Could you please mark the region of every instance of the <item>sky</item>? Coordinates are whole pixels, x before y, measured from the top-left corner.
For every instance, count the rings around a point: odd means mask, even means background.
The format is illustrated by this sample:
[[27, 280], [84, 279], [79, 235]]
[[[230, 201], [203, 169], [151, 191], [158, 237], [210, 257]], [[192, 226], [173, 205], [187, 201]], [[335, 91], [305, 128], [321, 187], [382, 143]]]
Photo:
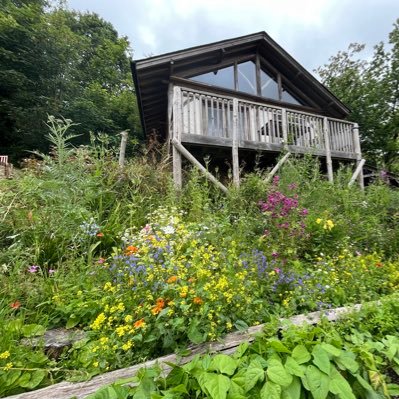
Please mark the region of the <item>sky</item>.
[[133, 49], [134, 59], [139, 59], [185, 48], [240, 36], [261, 31], [265, 31], [301, 64], [310, 71], [327, 63], [329, 58], [341, 50], [346, 50], [350, 43], [365, 43], [370, 55], [373, 45], [381, 41], [386, 41], [395, 21], [399, 16], [399, 0], [219, 0], [68, 0], [70, 9], [95, 12], [114, 25], [120, 35], [127, 36]]

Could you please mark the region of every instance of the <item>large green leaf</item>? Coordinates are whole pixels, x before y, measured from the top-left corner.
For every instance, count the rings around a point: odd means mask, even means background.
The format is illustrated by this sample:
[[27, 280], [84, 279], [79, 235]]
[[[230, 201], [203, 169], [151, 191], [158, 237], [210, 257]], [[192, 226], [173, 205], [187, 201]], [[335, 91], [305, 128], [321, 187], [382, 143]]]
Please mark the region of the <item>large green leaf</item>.
[[22, 334], [26, 337], [43, 336], [46, 330], [46, 329], [44, 326], [36, 324], [27, 324], [22, 327]]
[[290, 385], [287, 387], [283, 388], [282, 393], [282, 399], [300, 399], [301, 393], [301, 382], [299, 378], [294, 376], [292, 381]]
[[313, 395], [314, 399], [324, 399], [327, 397], [329, 390], [329, 378], [326, 374], [322, 372], [316, 367], [310, 364], [307, 368], [305, 375], [306, 380], [306, 384]]
[[326, 343], [322, 343], [321, 346], [324, 350], [332, 355], [337, 357], [338, 355], [339, 357], [342, 352], [342, 350], [330, 344]]
[[292, 375], [287, 372], [280, 360], [274, 359], [270, 359], [272, 360], [268, 361], [267, 375], [271, 381], [283, 387], [289, 386], [291, 384], [292, 380]]
[[37, 387], [43, 380], [47, 374], [47, 372], [43, 370], [36, 370], [31, 373], [30, 378], [28, 381], [24, 381], [19, 383], [20, 386], [28, 389], [32, 389]]
[[265, 377], [265, 373], [263, 369], [258, 361], [254, 361], [249, 364], [249, 365], [246, 371], [245, 376], [245, 392], [247, 392], [251, 390], [258, 382], [262, 382], [263, 381]]
[[290, 374], [295, 375], [299, 377], [303, 377], [304, 373], [304, 366], [299, 365], [297, 361], [293, 358], [291, 357], [287, 357], [285, 365], [285, 368]]
[[311, 358], [311, 356], [307, 349], [304, 345], [297, 345], [294, 349], [292, 353], [292, 357], [298, 362], [296, 363], [302, 364], [308, 362]]
[[348, 352], [343, 352], [340, 356], [335, 359], [335, 363], [343, 370], [349, 370], [352, 374], [357, 372], [359, 368], [359, 364], [354, 360], [354, 356], [352, 353]]
[[204, 386], [209, 394], [211, 399], [225, 399], [228, 391], [230, 387], [230, 379], [224, 375], [212, 373], [205, 373], [204, 375], [205, 379]]
[[330, 376], [329, 390], [335, 395], [338, 395], [340, 399], [356, 399], [355, 395], [354, 395], [350, 385], [349, 384], [345, 379], [335, 368], [336, 367], [332, 367], [331, 371]]
[[327, 374], [331, 373], [330, 372], [331, 365], [330, 363], [330, 359], [328, 353], [320, 346], [322, 345], [316, 345], [313, 350], [312, 353], [313, 359], [313, 363], [322, 371]]
[[236, 360], [231, 357], [224, 354], [218, 354], [212, 359], [209, 370], [213, 370], [218, 371], [221, 373], [229, 375], [233, 375], [236, 369], [238, 364], [237, 360]]
[[281, 386], [271, 381], [267, 381], [262, 388], [260, 394], [260, 398], [263, 399], [280, 399], [281, 397]]

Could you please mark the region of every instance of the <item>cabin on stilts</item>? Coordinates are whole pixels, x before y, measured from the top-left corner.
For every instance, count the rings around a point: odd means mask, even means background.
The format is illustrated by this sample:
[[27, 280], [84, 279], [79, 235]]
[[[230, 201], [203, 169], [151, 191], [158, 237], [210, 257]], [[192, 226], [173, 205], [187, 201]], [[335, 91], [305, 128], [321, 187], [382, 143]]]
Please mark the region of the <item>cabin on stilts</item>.
[[242, 156], [251, 152], [253, 158], [259, 151], [265, 156], [283, 152], [287, 154], [279, 164], [291, 154], [303, 154], [310, 153], [321, 158], [325, 164], [329, 180], [333, 181], [333, 161], [355, 161], [356, 170], [350, 184], [357, 180], [363, 185], [362, 168], [363, 164], [357, 124], [345, 120], [350, 110], [310, 73], [296, 61], [265, 32], [253, 34], [152, 57], [132, 62], [132, 69], [143, 128], [146, 134], [155, 133], [172, 147], [174, 180], [177, 188], [182, 186], [182, 156], [198, 167], [223, 190], [228, 190], [201, 164], [197, 149], [205, 149], [211, 156], [221, 150], [229, 151], [234, 184], [239, 185], [240, 161]]

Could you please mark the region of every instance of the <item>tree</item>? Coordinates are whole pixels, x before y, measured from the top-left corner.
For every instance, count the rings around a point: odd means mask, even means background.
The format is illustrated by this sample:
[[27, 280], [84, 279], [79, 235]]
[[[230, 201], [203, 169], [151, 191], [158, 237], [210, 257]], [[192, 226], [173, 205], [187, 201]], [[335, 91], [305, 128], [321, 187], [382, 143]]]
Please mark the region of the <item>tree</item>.
[[389, 35], [389, 42], [388, 46], [381, 42], [374, 47], [374, 51], [370, 60], [361, 59], [365, 49], [365, 45], [355, 44], [349, 45], [348, 51], [341, 51], [329, 59], [329, 63], [316, 70], [325, 85], [351, 109], [350, 120], [359, 123], [363, 150], [368, 160], [385, 165], [396, 170], [399, 166], [398, 158], [399, 154], [399, 19], [394, 23], [394, 28]]
[[47, 143], [44, 139], [46, 132], [45, 122], [49, 114], [68, 118], [80, 124], [73, 133], [81, 133], [78, 143], [88, 142], [89, 132], [104, 132], [112, 135], [129, 128], [133, 134], [140, 134], [140, 127], [136, 101], [129, 65], [130, 50], [128, 41], [125, 37], [120, 38], [112, 25], [94, 14], [70, 11], [61, 6], [50, 8], [45, 0], [3, 0], [4, 6], [0, 11], [0, 131], [3, 136], [0, 145], [0, 153], [8, 153], [18, 157], [24, 155], [26, 150], [47, 151]]

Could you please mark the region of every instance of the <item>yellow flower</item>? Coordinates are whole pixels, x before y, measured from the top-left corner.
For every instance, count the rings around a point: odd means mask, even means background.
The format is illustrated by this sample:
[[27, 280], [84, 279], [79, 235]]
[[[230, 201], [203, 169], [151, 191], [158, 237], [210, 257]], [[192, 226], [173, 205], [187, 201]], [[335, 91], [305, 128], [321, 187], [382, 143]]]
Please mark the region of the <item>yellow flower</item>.
[[323, 228], [330, 231], [334, 226], [334, 224], [332, 220], [327, 220], [324, 225]]
[[104, 346], [108, 343], [109, 339], [108, 337], [101, 337], [100, 340], [99, 339], [101, 345]]
[[97, 361], [95, 362], [93, 362], [93, 365], [96, 369], [99, 365], [99, 362]]
[[6, 351], [0, 354], [0, 359], [6, 359], [10, 357], [10, 352], [8, 351]]
[[319, 224], [323, 221], [322, 220], [321, 218], [317, 218], [316, 221], [317, 224]]
[[129, 324], [130, 323], [133, 321], [133, 317], [130, 315], [126, 315], [124, 319], [125, 323]]
[[10, 370], [13, 366], [13, 364], [14, 363], [11, 362], [7, 363], [5, 367], [3, 367], [3, 370], [6, 371]]
[[125, 351], [129, 350], [133, 345], [131, 341], [128, 341], [128, 342], [123, 345], [122, 344], [122, 349]]
[[90, 327], [94, 330], [98, 330], [100, 329], [102, 324], [105, 322], [106, 318], [105, 314], [104, 313], [100, 313], [95, 320], [91, 325]]

